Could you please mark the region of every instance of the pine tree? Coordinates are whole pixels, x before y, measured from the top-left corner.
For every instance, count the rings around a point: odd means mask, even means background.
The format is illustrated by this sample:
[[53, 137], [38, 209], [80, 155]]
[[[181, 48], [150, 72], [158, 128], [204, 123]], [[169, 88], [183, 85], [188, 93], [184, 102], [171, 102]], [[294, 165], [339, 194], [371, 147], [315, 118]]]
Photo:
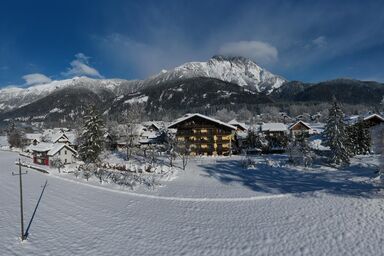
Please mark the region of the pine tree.
[[307, 135], [303, 133], [297, 135], [288, 145], [289, 161], [294, 164], [298, 165], [301, 164], [307, 167], [311, 165], [313, 160], [313, 153], [311, 148], [309, 147]]
[[343, 117], [344, 115], [336, 100], [335, 99], [329, 111], [328, 119], [323, 133], [323, 139], [324, 145], [329, 147], [331, 151], [330, 162], [338, 165], [343, 163], [344, 164], [349, 164], [349, 159], [351, 154], [350, 149], [348, 146], [349, 142], [349, 138], [346, 127], [345, 123], [343, 121]]
[[368, 128], [364, 123], [364, 122], [361, 121], [357, 123], [348, 127], [347, 130], [349, 140], [348, 141], [348, 147], [350, 150], [351, 154], [356, 155], [366, 154], [370, 153], [371, 147], [371, 136], [370, 132]]
[[366, 154], [370, 153], [371, 147], [371, 137], [370, 132], [368, 128], [364, 123], [365, 122], [358, 122], [360, 123], [356, 124], [356, 129], [357, 147], [356, 154]]
[[93, 163], [97, 161], [99, 156], [103, 149], [103, 130], [104, 125], [100, 115], [97, 113], [96, 108], [93, 106], [88, 109], [87, 113], [84, 118], [84, 123], [80, 137], [79, 155], [82, 160], [87, 163]]

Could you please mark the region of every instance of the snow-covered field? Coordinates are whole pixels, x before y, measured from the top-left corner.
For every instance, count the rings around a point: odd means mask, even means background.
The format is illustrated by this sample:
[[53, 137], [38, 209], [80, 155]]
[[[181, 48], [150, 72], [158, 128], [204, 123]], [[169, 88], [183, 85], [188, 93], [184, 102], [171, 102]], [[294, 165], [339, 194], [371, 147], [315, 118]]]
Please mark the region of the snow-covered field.
[[80, 180], [67, 179], [65, 175], [44, 174], [31, 170], [24, 176], [25, 222], [27, 226], [45, 180], [49, 182], [31, 227], [29, 239], [21, 244], [19, 238], [18, 178], [11, 175], [11, 170], [15, 171], [14, 161], [19, 157], [16, 153], [0, 152], [0, 242], [0, 255], [284, 255], [380, 255], [384, 250], [384, 199], [377, 193], [378, 189], [370, 180], [374, 175], [375, 157], [364, 157], [355, 159], [351, 167], [337, 171], [330, 168], [316, 168], [309, 170], [297, 170], [292, 167], [280, 167], [271, 162], [260, 161], [253, 170], [245, 170], [240, 167], [239, 158], [210, 158], [194, 159], [185, 172], [180, 171], [177, 178], [166, 182], [155, 190], [123, 190]]

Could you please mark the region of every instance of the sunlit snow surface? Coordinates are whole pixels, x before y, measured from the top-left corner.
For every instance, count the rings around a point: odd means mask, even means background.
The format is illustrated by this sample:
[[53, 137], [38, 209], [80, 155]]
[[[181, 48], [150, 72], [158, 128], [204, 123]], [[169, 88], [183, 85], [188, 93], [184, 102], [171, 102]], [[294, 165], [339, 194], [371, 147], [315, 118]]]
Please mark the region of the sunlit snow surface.
[[45, 175], [31, 170], [24, 177], [25, 217], [27, 224], [46, 178], [48, 184], [30, 230], [30, 237], [23, 244], [19, 240], [18, 178], [11, 175], [16, 169], [13, 162], [19, 157], [16, 153], [0, 152], [0, 162], [2, 167], [0, 171], [0, 255], [283, 255], [380, 255], [384, 250], [384, 209], [383, 200], [377, 193], [377, 189], [371, 182], [376, 163], [373, 156], [354, 160], [352, 167], [338, 171], [330, 168], [316, 168], [309, 170], [297, 170], [293, 167], [279, 167], [279, 158], [259, 163], [253, 170], [240, 169], [238, 158], [205, 158], [192, 161], [185, 172], [179, 172], [179, 177], [167, 182], [154, 191], [139, 189], [135, 191], [121, 189], [73, 179], [68, 176], [55, 174]]

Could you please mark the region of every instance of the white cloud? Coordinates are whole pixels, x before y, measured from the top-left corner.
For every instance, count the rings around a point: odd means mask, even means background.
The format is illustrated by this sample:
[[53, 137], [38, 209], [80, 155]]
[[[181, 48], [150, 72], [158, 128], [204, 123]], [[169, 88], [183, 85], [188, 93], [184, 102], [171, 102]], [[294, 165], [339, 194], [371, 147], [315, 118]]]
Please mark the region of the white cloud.
[[126, 73], [134, 72], [137, 77], [143, 79], [160, 72], [163, 69], [173, 68], [185, 62], [195, 60], [201, 58], [201, 53], [189, 48], [187, 44], [176, 36], [173, 40], [167, 40], [164, 42], [156, 40], [152, 43], [147, 43], [135, 40], [125, 35], [115, 33], [101, 37], [95, 36], [94, 41], [98, 43], [98, 47], [106, 61], [109, 61], [109, 65], [116, 70], [123, 71]]
[[32, 73], [34, 74], [29, 74], [25, 75], [22, 77], [25, 81], [25, 85], [29, 86], [39, 84], [43, 84], [51, 82], [52, 80], [48, 77], [43, 74], [39, 73]]
[[318, 37], [311, 42], [315, 45], [315, 46], [319, 48], [323, 48], [327, 46], [327, 41], [325, 36], [320, 36]]
[[62, 72], [62, 75], [70, 77], [77, 76], [86, 76], [98, 78], [103, 78], [103, 77], [99, 72], [99, 71], [89, 65], [89, 57], [85, 55], [82, 53], [77, 53], [75, 56], [75, 60], [73, 60], [70, 64], [71, 68], [68, 68], [66, 72]]
[[278, 50], [273, 46], [267, 43], [259, 41], [240, 41], [234, 42], [227, 43], [220, 47], [219, 52], [221, 54], [231, 56], [240, 56], [249, 58], [259, 63], [263, 64], [267, 64], [276, 62], [278, 58]]

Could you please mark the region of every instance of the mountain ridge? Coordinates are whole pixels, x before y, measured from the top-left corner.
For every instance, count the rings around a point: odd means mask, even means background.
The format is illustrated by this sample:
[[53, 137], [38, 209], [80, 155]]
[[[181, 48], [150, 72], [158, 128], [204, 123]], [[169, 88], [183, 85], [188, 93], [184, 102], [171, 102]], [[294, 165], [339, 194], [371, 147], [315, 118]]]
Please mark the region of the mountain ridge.
[[145, 80], [103, 79], [96, 79], [85, 77], [76, 77], [69, 79], [54, 81], [46, 84], [36, 85], [26, 88], [5, 88], [0, 90], [0, 121], [15, 119], [46, 122], [47, 121], [62, 122], [69, 119], [67, 115], [71, 115], [71, 121], [76, 121], [72, 117], [81, 116], [85, 106], [89, 104], [97, 105], [102, 112], [115, 117], [134, 103], [142, 103], [145, 107], [148, 114], [157, 117], [160, 112], [166, 114], [172, 112], [176, 114], [191, 111], [201, 111], [205, 113], [226, 107], [232, 109], [244, 106], [256, 112], [259, 104], [285, 104], [330, 102], [335, 95], [342, 103], [376, 105], [380, 103], [384, 94], [384, 84], [372, 81], [361, 81], [353, 79], [337, 79], [314, 83], [307, 83], [299, 81], [288, 81], [263, 69], [250, 59], [239, 57], [214, 56], [206, 62], [189, 62], [167, 71], [163, 71]]

